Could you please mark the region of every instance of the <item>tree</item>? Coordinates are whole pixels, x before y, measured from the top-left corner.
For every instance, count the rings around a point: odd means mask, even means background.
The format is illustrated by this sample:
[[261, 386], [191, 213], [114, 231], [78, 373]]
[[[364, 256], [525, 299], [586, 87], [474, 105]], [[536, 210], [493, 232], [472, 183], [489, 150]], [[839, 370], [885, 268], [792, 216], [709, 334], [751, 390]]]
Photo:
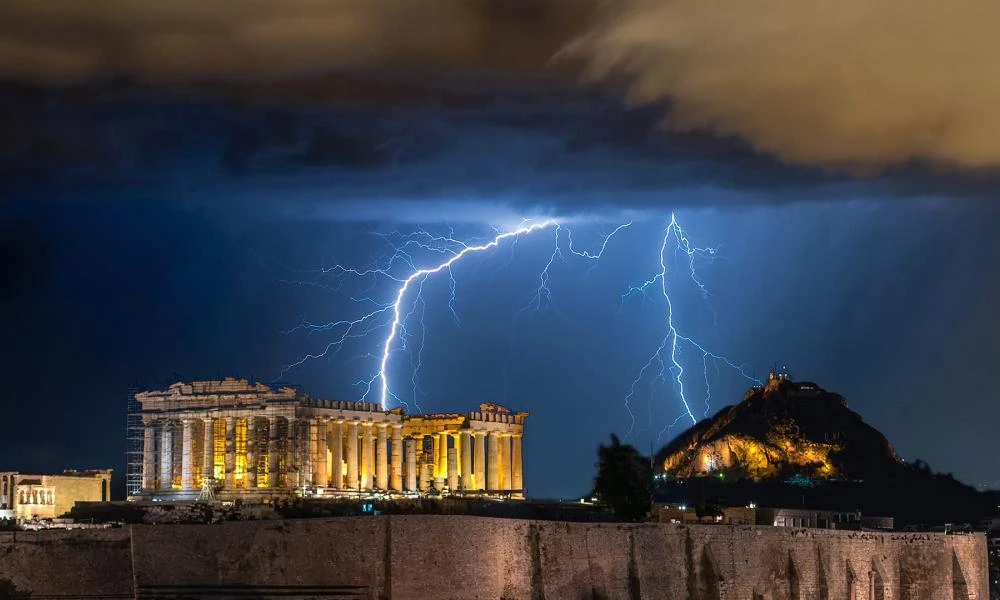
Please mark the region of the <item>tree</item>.
[[642, 456], [632, 445], [623, 445], [617, 437], [612, 434], [610, 446], [600, 445], [598, 451], [597, 475], [594, 484], [594, 491], [602, 503], [607, 504], [616, 515], [629, 520], [642, 520], [650, 511], [653, 485], [652, 470], [647, 458]]
[[0, 600], [30, 600], [31, 596], [31, 592], [23, 591], [18, 590], [11, 580], [0, 578]]

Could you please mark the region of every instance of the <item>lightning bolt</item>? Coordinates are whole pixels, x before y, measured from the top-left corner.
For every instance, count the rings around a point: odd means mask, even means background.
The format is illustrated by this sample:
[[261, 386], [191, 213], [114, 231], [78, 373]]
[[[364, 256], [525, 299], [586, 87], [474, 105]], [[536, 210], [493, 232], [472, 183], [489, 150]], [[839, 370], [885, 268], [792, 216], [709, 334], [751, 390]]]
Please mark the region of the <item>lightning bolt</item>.
[[[497, 247], [503, 240], [529, 234], [540, 229], [556, 226], [554, 221], [549, 220], [539, 223], [520, 227], [512, 231], [498, 234], [493, 240], [485, 244], [476, 246], [465, 246], [450, 258], [437, 266], [430, 268], [416, 270], [405, 279], [399, 289], [393, 307], [393, 319], [390, 326], [390, 331], [385, 341], [378, 371], [372, 381], [378, 378], [380, 387], [379, 402], [382, 408], [386, 409], [390, 393], [388, 378], [386, 374], [391, 354], [393, 343], [401, 327], [401, 319], [400, 306], [410, 287], [415, 281], [423, 281], [429, 276], [444, 270], [450, 270], [453, 265], [469, 253], [477, 253]], [[371, 390], [370, 384], [362, 399], [363, 401]]]
[[599, 250], [593, 253], [587, 250], [576, 250], [573, 245], [573, 239], [572, 230], [557, 223], [555, 225], [555, 237], [553, 251], [544, 267], [539, 274], [539, 284], [526, 305], [515, 314], [515, 320], [522, 314], [529, 311], [536, 312], [551, 306], [551, 289], [549, 288], [550, 270], [557, 259], [563, 263], [567, 262], [561, 243], [562, 232], [566, 231], [567, 249], [569, 253], [592, 262], [591, 267], [586, 271], [589, 273], [598, 267], [601, 259], [612, 238], [619, 233], [633, 224], [629, 222], [620, 225], [602, 238]]
[[[384, 330], [377, 352], [358, 357], [377, 361], [373, 371], [354, 384], [364, 389], [361, 400], [374, 396], [384, 410], [392, 401], [407, 406], [390, 382], [389, 371], [395, 352], [410, 351], [410, 391], [419, 411], [420, 390], [418, 384], [427, 329], [424, 318], [428, 306], [423, 296], [424, 285], [431, 277], [447, 275], [449, 290], [448, 310], [457, 326], [461, 324], [457, 308], [457, 282], [454, 269], [468, 256], [507, 246], [510, 253], [501, 268], [509, 266], [519, 238], [541, 230], [553, 230], [553, 250], [538, 275], [538, 283], [526, 304], [514, 314], [514, 320], [525, 313], [553, 309], [550, 283], [553, 267], [574, 257], [592, 263], [587, 272], [595, 270], [616, 236], [631, 226], [631, 222], [620, 224], [601, 238], [595, 247], [584, 249], [575, 244], [572, 229], [553, 219], [538, 222], [524, 221], [512, 231], [493, 230], [494, 236], [478, 243], [459, 240], [450, 227], [448, 235], [436, 235], [422, 229], [408, 234], [397, 231], [377, 234], [392, 252], [364, 267], [350, 267], [339, 264], [315, 270], [299, 271], [317, 276], [311, 280], [284, 280], [295, 285], [316, 285], [327, 290], [342, 291], [348, 281], [361, 282], [366, 291], [350, 299], [366, 308], [358, 317], [316, 324], [305, 319], [285, 333], [333, 334], [333, 338], [318, 352], [305, 355], [283, 368], [280, 376], [310, 360], [336, 357], [349, 340], [368, 337]], [[717, 248], [694, 246], [673, 213], [665, 228], [659, 252], [659, 272], [643, 283], [631, 286], [621, 295], [619, 312], [633, 296], [664, 302], [666, 333], [637, 374], [625, 397], [625, 407], [630, 420], [627, 439], [637, 423], [632, 406], [643, 382], [648, 380], [650, 423], [654, 397], [659, 387], [670, 381], [684, 410], [658, 434], [658, 439], [685, 418], [697, 423], [694, 403], [689, 397], [686, 370], [692, 368], [685, 353], [699, 354], [705, 391], [703, 415], [707, 415], [711, 407], [713, 368], [717, 378], [721, 366], [731, 368], [749, 381], [757, 381], [747, 373], [747, 367], [710, 350], [692, 336], [683, 334], [675, 320], [674, 305], [668, 287], [668, 264], [671, 252], [682, 261], [688, 278], [710, 309], [710, 292], [696, 269], [699, 260], [715, 258]], [[366, 293], [383, 281], [392, 284], [391, 301], [379, 301]], [[430, 266], [417, 267], [416, 253], [436, 257]], [[511, 356], [515, 337], [512, 331]]]
[[[547, 292], [548, 269], [559, 252], [557, 223], [552, 219], [533, 223], [526, 221], [512, 231], [498, 232], [489, 242], [472, 245], [450, 236], [436, 236], [423, 230], [407, 234], [395, 232], [380, 235], [393, 250], [389, 258], [381, 264], [358, 268], [337, 265], [319, 270], [319, 276], [334, 278], [335, 285], [321, 284], [326, 289], [339, 289], [343, 278], [366, 279], [384, 278], [398, 284], [393, 302], [380, 304], [368, 297], [351, 299], [357, 302], [375, 303], [374, 309], [357, 318], [318, 324], [304, 320], [286, 333], [299, 331], [318, 332], [336, 332], [335, 337], [320, 352], [307, 354], [282, 368], [279, 377], [310, 360], [335, 356], [349, 339], [367, 336], [378, 329], [387, 328], [387, 333], [381, 345], [377, 368], [372, 376], [355, 383], [366, 388], [360, 399], [364, 402], [371, 395], [376, 395], [383, 410], [387, 408], [390, 400], [406, 404], [390, 387], [388, 368], [397, 342], [406, 350], [409, 335], [404, 324], [419, 311], [421, 331], [416, 351], [411, 358], [413, 369], [411, 380], [414, 398], [418, 397], [417, 380], [422, 361], [423, 342], [426, 332], [423, 317], [426, 306], [422, 296], [423, 285], [432, 275], [448, 272], [450, 294], [448, 307], [456, 323], [461, 323], [455, 306], [457, 285], [452, 268], [466, 256], [494, 249], [502, 243], [544, 229], [557, 228], [556, 250], [542, 274], [542, 288]], [[448, 258], [430, 267], [418, 269], [411, 253], [415, 249], [441, 254]], [[394, 274], [395, 266], [404, 264], [410, 272], [404, 276]], [[315, 282], [293, 280], [286, 283], [310, 284]], [[390, 316], [388, 323], [378, 317]]]
[[644, 378], [651, 372], [649, 409], [651, 422], [652, 400], [658, 386], [670, 378], [683, 407], [682, 411], [672, 423], [666, 425], [658, 434], [657, 441], [673, 427], [688, 417], [694, 425], [697, 421], [685, 389], [685, 369], [680, 359], [685, 348], [689, 348], [701, 354], [703, 373], [706, 389], [704, 417], [710, 411], [711, 391], [710, 364], [718, 368], [720, 363], [733, 369], [749, 381], [760, 383], [746, 373], [747, 366], [737, 364], [726, 357], [711, 351], [692, 337], [681, 334], [674, 320], [674, 309], [667, 282], [668, 269], [666, 256], [672, 240], [675, 244], [675, 253], [681, 253], [685, 255], [689, 277], [698, 289], [703, 299], [708, 302], [709, 296], [707, 288], [696, 269], [695, 259], [699, 257], [711, 258], [717, 254], [717, 248], [693, 246], [673, 212], [664, 233], [659, 253], [659, 272], [641, 284], [631, 286], [621, 295], [621, 308], [631, 296], [640, 295], [644, 298], [650, 298], [650, 288], [656, 288], [664, 303], [666, 332], [660, 343], [641, 368], [624, 399], [625, 407], [630, 421], [626, 439], [632, 434], [636, 421], [632, 403]]
[[[550, 270], [557, 259], [564, 263], [566, 262], [560, 244], [560, 235], [563, 228], [559, 224], [555, 224], [555, 236], [553, 250], [548, 260], [539, 274], [539, 284], [527, 304], [515, 314], [514, 318], [515, 322], [519, 316], [525, 312], [530, 311], [536, 312], [541, 310], [546, 307], [551, 307], [551, 289], [549, 288], [550, 274]], [[511, 338], [511, 344], [513, 344], [513, 335]]]
[[586, 250], [576, 251], [573, 246], [572, 230], [567, 229], [568, 247], [570, 252], [580, 257], [594, 261], [594, 264], [588, 272], [598, 266], [598, 262], [603, 255], [611, 239], [622, 230], [631, 226], [633, 222], [628, 222], [618, 226], [606, 236], [604, 238], [599, 249], [595, 255]]

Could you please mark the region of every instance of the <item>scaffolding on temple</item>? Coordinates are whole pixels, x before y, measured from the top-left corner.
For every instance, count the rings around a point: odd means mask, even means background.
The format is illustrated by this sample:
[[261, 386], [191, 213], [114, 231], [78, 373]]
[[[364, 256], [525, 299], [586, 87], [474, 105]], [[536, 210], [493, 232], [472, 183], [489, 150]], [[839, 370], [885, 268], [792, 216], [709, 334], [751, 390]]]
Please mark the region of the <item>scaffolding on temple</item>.
[[143, 477], [143, 446], [144, 434], [140, 403], [135, 397], [139, 390], [137, 386], [131, 386], [128, 392], [126, 429], [126, 493], [128, 497], [138, 496], [142, 493]]
[[198, 499], [200, 502], [211, 502], [216, 500], [215, 491], [219, 484], [212, 476], [202, 476], [201, 490]]

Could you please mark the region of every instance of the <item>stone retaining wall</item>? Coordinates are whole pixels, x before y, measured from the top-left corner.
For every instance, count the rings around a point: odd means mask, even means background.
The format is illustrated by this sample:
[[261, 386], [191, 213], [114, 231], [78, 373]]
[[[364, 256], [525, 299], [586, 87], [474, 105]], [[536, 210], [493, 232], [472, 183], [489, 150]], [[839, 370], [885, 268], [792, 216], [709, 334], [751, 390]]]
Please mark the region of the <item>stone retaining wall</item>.
[[982, 534], [965, 535], [881, 533], [723, 525], [568, 523], [460, 516], [413, 515], [276, 521], [233, 522], [216, 525], [145, 525], [116, 530], [49, 531], [0, 533], [0, 576], [12, 579], [19, 588], [34, 590], [36, 600], [51, 598], [326, 598], [469, 598], [528, 600], [624, 599], [773, 600], [935, 600], [988, 598], [986, 540]]

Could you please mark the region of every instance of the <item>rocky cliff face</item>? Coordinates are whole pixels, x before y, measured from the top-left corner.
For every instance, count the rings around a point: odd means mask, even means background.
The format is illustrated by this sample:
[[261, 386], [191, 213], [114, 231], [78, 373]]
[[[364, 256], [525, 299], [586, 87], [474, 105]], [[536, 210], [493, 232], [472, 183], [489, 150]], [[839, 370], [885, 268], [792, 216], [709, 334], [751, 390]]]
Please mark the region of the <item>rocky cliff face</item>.
[[893, 477], [904, 467], [883, 434], [862, 421], [858, 414], [850, 410], [843, 396], [828, 392], [809, 382], [794, 382], [782, 376], [772, 376], [767, 385], [751, 388], [739, 404], [722, 409], [713, 417], [700, 422], [681, 434], [656, 454], [657, 463], [664, 472], [672, 477], [683, 478], [713, 473], [756, 480], [801, 475], [814, 478], [858, 480]]

